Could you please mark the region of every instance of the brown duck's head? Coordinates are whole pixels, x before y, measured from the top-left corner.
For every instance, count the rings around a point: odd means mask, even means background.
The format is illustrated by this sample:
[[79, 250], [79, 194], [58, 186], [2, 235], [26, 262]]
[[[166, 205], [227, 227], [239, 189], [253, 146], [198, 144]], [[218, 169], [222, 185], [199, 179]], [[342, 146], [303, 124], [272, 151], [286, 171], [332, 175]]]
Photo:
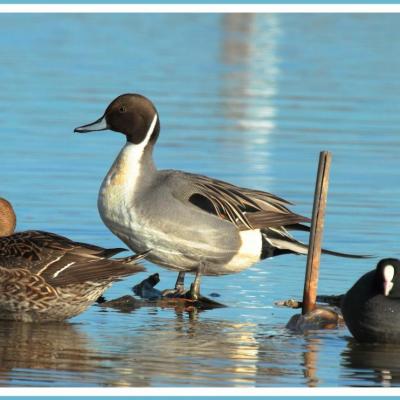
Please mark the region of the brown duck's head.
[[10, 236], [14, 233], [16, 225], [16, 216], [12, 206], [10, 202], [5, 199], [0, 197], [0, 237]]

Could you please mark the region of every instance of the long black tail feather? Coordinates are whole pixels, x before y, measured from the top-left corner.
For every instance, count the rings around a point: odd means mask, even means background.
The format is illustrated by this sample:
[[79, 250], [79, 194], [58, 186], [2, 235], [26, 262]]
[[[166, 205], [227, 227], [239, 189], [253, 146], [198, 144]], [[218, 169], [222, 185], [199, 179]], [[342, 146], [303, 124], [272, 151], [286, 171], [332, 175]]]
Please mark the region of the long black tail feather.
[[[263, 241], [261, 259], [286, 254], [299, 254], [306, 255], [308, 252], [308, 245], [298, 241], [290, 236], [274, 231], [269, 230], [262, 232]], [[321, 249], [322, 253], [338, 257], [356, 259], [364, 259], [373, 258], [373, 255], [367, 255], [353, 254], [334, 251], [326, 249]]]
[[322, 253], [338, 257], [354, 259], [366, 259], [373, 258], [376, 256], [370, 255], [362, 255], [345, 253], [333, 251], [325, 249], [322, 249]]

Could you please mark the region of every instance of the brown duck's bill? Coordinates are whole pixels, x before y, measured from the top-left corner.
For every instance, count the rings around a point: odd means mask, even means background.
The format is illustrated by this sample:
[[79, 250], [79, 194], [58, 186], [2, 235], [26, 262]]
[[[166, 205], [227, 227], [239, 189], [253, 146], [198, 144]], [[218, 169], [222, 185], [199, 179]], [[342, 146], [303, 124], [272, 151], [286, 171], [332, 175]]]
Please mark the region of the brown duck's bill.
[[74, 129], [74, 132], [79, 133], [86, 133], [90, 132], [106, 130], [109, 129], [108, 125], [104, 116], [92, 123], [78, 127]]

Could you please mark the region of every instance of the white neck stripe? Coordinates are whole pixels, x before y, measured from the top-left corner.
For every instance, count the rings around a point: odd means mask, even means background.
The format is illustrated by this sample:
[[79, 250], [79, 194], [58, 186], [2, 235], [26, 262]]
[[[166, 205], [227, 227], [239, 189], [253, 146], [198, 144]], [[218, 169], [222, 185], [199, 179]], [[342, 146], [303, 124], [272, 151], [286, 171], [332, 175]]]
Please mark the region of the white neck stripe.
[[138, 144], [144, 148], [148, 143], [154, 131], [156, 125], [157, 119], [157, 113], [156, 113], [146, 134], [146, 136], [142, 143]]

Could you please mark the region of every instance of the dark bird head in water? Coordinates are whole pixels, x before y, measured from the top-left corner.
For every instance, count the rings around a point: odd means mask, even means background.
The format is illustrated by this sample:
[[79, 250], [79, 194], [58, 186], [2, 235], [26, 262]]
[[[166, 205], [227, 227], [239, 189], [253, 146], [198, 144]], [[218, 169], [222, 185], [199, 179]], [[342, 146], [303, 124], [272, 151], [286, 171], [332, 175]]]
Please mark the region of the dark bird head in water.
[[393, 298], [400, 298], [400, 260], [393, 258], [389, 258], [383, 259], [377, 264], [376, 270], [375, 281], [377, 286], [377, 290], [385, 296]]

